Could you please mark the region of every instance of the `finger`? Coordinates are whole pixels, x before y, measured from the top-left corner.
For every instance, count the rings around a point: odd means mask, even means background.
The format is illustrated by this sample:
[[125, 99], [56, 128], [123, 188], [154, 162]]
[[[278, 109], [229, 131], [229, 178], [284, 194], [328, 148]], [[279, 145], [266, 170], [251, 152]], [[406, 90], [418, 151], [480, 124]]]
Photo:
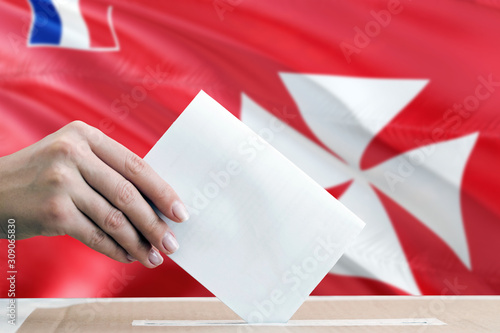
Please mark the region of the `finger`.
[[[86, 159], [84, 164], [79, 165], [79, 169], [86, 182], [126, 216], [130, 222], [151, 244], [166, 254], [170, 254], [176, 251], [179, 246], [174, 235], [166, 223], [160, 219], [153, 209], [146, 201], [135, 187], [127, 180], [94, 155], [90, 154]], [[106, 209], [103, 215], [107, 214], [110, 211]], [[135, 247], [139, 247], [138, 243]]]
[[130, 263], [134, 261], [130, 256], [127, 256], [127, 252], [120, 246], [102, 230], [91, 221], [83, 214], [75, 208], [75, 211], [72, 215], [72, 222], [67, 227], [67, 234], [93, 249], [117, 261], [125, 263]]
[[91, 128], [87, 137], [90, 146], [95, 155], [135, 185], [146, 197], [150, 199], [159, 210], [167, 217], [173, 221], [180, 222], [187, 220], [189, 215], [185, 206], [170, 185], [163, 180], [145, 161], [119, 143], [106, 136], [97, 129]]
[[150, 243], [139, 234], [122, 212], [113, 206], [97, 192], [85, 183], [78, 188], [73, 196], [73, 200], [78, 209], [88, 217], [104, 231], [108, 235], [132, 256], [148, 268], [152, 268], [161, 264], [163, 260], [158, 254], [156, 250], [152, 248]]

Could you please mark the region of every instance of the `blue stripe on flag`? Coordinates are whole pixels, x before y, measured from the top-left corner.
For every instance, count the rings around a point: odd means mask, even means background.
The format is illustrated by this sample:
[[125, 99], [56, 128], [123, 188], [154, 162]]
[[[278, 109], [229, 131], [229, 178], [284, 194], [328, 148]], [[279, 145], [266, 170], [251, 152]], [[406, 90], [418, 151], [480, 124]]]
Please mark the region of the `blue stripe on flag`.
[[30, 0], [34, 14], [34, 22], [33, 22], [30, 34], [30, 44], [53, 44], [57, 45], [60, 43], [62, 34], [62, 26], [61, 19], [51, 0]]

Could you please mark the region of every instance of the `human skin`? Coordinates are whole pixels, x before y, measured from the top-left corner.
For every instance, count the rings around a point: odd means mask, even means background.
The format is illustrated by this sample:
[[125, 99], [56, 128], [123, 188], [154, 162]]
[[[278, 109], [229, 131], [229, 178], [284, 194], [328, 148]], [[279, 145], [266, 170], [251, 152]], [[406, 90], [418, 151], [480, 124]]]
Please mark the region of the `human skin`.
[[75, 121], [32, 145], [15, 153], [0, 158], [0, 238], [7, 238], [7, 223], [9, 219], [16, 219], [16, 239], [24, 239], [40, 235], [47, 236], [70, 235], [95, 250], [121, 262], [128, 263], [137, 260], [150, 269], [164, 262], [159, 250], [168, 255], [176, 251], [179, 246], [172, 231], [165, 222], [160, 219], [146, 199], [147, 198], [167, 217], [175, 222], [186, 221], [189, 216], [185, 206], [172, 188], [144, 161], [122, 145], [108, 137], [99, 130], [80, 121]]

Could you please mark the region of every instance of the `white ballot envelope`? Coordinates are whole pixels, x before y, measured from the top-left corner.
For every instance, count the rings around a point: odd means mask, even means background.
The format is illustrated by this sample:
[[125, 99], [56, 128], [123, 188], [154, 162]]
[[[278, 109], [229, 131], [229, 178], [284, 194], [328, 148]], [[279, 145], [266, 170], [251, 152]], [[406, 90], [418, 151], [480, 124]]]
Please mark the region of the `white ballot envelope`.
[[172, 228], [181, 247], [170, 258], [185, 270], [248, 323], [286, 323], [336, 262], [365, 225], [361, 220], [291, 162], [208, 95], [201, 91], [144, 158], [155, 171], [173, 187], [185, 204], [190, 214], [190, 219], [182, 223], [174, 223], [158, 212], [162, 219]]

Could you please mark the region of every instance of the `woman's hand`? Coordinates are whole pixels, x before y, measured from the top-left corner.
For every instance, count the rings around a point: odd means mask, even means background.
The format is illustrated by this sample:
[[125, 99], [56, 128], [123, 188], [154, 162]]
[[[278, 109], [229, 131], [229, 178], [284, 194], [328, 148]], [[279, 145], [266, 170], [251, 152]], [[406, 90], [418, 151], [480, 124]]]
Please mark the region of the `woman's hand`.
[[150, 269], [164, 262], [158, 250], [170, 255], [177, 250], [178, 244], [170, 228], [157, 215], [141, 194], [148, 198], [163, 214], [173, 221], [180, 222], [188, 219], [188, 212], [174, 190], [153, 171], [143, 160], [123, 146], [105, 135], [97, 129], [79, 121], [75, 121], [36, 143], [11, 155], [0, 158], [0, 238], [7, 238], [7, 220], [13, 217], [16, 221], [16, 239], [23, 239], [39, 235], [52, 236], [67, 234], [79, 240], [93, 249], [121, 262], [127, 263], [137, 260]]

